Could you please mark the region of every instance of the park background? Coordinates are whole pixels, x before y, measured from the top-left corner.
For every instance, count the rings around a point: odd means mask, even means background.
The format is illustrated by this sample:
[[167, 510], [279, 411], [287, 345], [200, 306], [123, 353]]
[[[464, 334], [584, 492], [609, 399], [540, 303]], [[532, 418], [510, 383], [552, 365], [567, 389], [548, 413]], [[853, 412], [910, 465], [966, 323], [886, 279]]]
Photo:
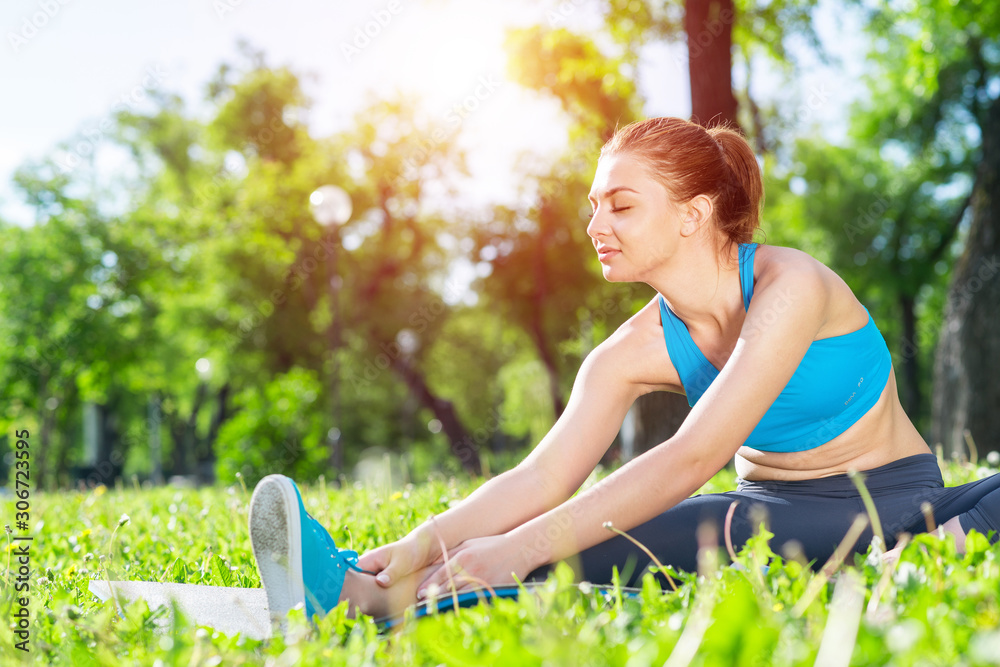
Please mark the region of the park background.
[[[1000, 253], [1000, 15], [989, 2], [808, 0], [453, 2], [273, 3], [221, 0], [143, 6], [107, 0], [89, 3], [30, 0], [4, 4], [0, 71], [6, 92], [0, 128], [0, 479], [12, 470], [15, 429], [31, 431], [33, 485], [46, 489], [121, 484], [252, 482], [275, 471], [303, 480], [362, 479], [395, 487], [433, 473], [494, 474], [518, 461], [560, 415], [582, 358], [653, 295], [648, 286], [605, 284], [585, 230], [597, 150], [617, 126], [648, 116], [673, 115], [740, 126], [758, 153], [767, 186], [761, 241], [801, 248], [838, 271], [872, 313], [891, 348], [903, 405], [931, 446], [972, 459], [1000, 446], [1000, 333]], [[657, 393], [637, 402], [603, 463], [613, 466], [668, 438], [688, 411], [684, 397]], [[352, 213], [342, 224], [321, 225], [310, 196], [328, 184], [347, 191]]]

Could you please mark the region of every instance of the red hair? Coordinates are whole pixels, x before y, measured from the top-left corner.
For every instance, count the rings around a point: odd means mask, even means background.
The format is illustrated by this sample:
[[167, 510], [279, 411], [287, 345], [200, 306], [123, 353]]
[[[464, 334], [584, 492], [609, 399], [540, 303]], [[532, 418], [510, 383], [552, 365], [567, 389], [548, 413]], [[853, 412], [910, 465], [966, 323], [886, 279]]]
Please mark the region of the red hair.
[[732, 243], [749, 243], [760, 224], [760, 210], [764, 195], [761, 171], [753, 150], [740, 133], [726, 127], [719, 126], [707, 129], [687, 120], [671, 117], [659, 117], [633, 123], [616, 131], [601, 149], [600, 156], [632, 155], [638, 158], [666, 188], [676, 201], [686, 202], [698, 195], [705, 194], [713, 200], [714, 215], [719, 229]]

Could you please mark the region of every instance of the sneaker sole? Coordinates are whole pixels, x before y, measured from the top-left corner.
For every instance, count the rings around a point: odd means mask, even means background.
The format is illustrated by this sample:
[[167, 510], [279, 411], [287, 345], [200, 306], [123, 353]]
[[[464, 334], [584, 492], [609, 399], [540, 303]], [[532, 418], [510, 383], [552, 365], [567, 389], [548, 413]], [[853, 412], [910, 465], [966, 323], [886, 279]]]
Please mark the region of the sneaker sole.
[[283, 623], [289, 610], [299, 604], [305, 606], [305, 596], [302, 565], [301, 540], [301, 520], [296, 492], [290, 479], [282, 475], [269, 475], [258, 483], [251, 498], [249, 513], [249, 529], [252, 548], [266, 596], [271, 620]]

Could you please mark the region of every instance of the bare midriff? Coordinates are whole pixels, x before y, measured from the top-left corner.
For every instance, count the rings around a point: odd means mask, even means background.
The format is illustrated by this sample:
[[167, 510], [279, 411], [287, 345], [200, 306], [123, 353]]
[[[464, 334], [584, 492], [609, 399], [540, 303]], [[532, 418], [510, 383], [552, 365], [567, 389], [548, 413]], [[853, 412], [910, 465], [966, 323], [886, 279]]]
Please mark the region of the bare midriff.
[[906, 415], [899, 401], [893, 370], [879, 399], [871, 409], [847, 430], [819, 447], [799, 452], [767, 452], [744, 446], [738, 450], [735, 459], [736, 472], [740, 477], [749, 481], [776, 480], [789, 481], [810, 479], [846, 473], [851, 470], [868, 470], [885, 465], [901, 458], [930, 452], [929, 448]]

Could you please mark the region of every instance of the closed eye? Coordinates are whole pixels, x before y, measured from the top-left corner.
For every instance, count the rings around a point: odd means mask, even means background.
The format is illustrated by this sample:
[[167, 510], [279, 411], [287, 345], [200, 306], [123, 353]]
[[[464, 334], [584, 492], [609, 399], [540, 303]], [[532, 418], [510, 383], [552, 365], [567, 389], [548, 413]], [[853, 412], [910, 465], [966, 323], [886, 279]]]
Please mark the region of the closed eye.
[[[616, 213], [628, 210], [633, 208], [629, 206], [624, 207], [612, 208], [611, 211], [612, 213]], [[589, 218], [593, 218], [596, 213], [596, 209], [586, 216]]]

